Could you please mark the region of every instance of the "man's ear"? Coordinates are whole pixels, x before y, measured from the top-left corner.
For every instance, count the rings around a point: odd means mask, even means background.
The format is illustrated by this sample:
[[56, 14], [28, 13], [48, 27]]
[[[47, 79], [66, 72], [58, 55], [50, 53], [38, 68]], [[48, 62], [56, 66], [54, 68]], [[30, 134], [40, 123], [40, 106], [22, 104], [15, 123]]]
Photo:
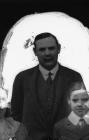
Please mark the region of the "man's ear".
[[36, 48], [34, 46], [33, 50], [35, 55], [36, 55]]
[[61, 49], [61, 45], [59, 43], [58, 45], [58, 54], [59, 54]]

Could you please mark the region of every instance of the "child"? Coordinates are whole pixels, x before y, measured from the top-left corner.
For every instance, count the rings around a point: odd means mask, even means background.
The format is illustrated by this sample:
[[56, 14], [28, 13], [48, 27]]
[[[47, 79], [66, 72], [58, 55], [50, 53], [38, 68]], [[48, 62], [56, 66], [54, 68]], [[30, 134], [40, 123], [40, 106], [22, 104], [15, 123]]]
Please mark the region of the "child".
[[27, 132], [26, 128], [25, 127], [22, 123], [16, 121], [12, 118], [10, 116], [10, 106], [8, 102], [7, 101], [8, 93], [7, 95], [7, 90], [6, 90], [2, 88], [0, 88], [0, 140], [27, 140], [28, 135]]
[[67, 101], [69, 105], [71, 111], [70, 112], [68, 116], [69, 117], [66, 117], [57, 123], [55, 124], [54, 131], [54, 139], [63, 140], [89, 140], [89, 114], [88, 116], [89, 110], [89, 96], [83, 83], [81, 82], [75, 82], [77, 83], [73, 83], [69, 91], [68, 98], [67, 96]]

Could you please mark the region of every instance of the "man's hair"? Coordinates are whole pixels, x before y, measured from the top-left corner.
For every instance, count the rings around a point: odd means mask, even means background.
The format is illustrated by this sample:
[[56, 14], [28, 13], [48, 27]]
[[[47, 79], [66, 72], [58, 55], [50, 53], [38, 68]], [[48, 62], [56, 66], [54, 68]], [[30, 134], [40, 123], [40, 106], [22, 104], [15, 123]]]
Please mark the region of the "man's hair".
[[33, 42], [34, 46], [35, 49], [36, 47], [36, 41], [41, 40], [39, 39], [43, 39], [49, 37], [53, 37], [55, 40], [57, 45], [61, 45], [58, 43], [58, 41], [55, 35], [52, 34], [48, 32], [43, 32], [45, 33], [41, 33], [36, 36], [34, 40], [34, 44]]

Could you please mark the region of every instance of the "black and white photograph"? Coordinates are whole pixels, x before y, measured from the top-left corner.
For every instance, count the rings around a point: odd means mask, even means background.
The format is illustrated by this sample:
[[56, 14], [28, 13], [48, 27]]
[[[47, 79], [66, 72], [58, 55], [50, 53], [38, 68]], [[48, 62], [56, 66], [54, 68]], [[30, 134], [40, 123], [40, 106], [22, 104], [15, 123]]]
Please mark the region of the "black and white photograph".
[[21, 0], [1, 0], [0, 3], [0, 140], [89, 140], [89, 1], [87, 0]]

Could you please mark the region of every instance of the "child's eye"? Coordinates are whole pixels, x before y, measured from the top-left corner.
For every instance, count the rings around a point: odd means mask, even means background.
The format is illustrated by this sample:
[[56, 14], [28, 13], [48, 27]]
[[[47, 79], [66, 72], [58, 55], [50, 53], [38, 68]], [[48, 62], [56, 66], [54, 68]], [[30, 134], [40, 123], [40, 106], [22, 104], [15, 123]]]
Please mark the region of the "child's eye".
[[84, 98], [83, 100], [82, 98], [82, 101], [87, 102], [89, 99], [88, 98]]
[[79, 100], [77, 99], [72, 99], [73, 102], [77, 102]]

